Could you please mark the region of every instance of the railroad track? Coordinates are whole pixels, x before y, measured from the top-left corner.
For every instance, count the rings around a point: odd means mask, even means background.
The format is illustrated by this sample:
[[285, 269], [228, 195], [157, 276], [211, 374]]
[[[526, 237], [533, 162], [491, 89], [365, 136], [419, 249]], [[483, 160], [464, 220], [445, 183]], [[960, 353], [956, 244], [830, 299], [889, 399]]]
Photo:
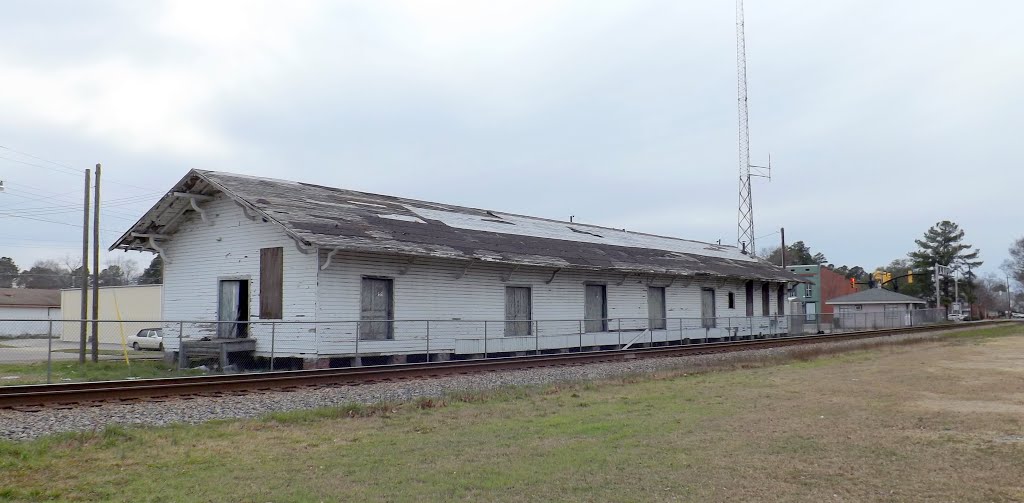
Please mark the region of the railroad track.
[[424, 363], [309, 370], [200, 376], [152, 379], [8, 386], [0, 388], [0, 408], [27, 408], [51, 405], [110, 403], [138, 400], [158, 400], [177, 397], [292, 389], [314, 386], [358, 385], [375, 382], [437, 377], [448, 375], [613, 361], [719, 353], [880, 337], [906, 333], [953, 330], [1005, 323], [1008, 321], [983, 321], [964, 324], [877, 330], [837, 334], [783, 337], [764, 339], [598, 351]]

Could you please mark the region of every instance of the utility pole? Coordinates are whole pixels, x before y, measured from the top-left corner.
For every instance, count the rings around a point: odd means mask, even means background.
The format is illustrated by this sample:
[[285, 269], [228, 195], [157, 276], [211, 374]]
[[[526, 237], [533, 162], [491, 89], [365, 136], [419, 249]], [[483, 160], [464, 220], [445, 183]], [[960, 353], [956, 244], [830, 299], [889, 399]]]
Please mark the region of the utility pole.
[[98, 362], [99, 314], [99, 250], [100, 232], [99, 225], [100, 203], [100, 186], [101, 166], [98, 162], [95, 167], [94, 191], [93, 230], [93, 268], [92, 275], [93, 279], [92, 314], [92, 337], [91, 354], [93, 363]]
[[780, 228], [781, 240], [781, 264], [783, 268], [786, 266], [786, 247], [785, 234], [784, 227]]
[[1006, 292], [1008, 304], [1007, 315], [1008, 319], [1012, 318], [1012, 305], [1010, 289], [1009, 274], [1006, 274]]
[[88, 256], [89, 250], [88, 246], [89, 232], [90, 188], [91, 170], [87, 168], [85, 172], [83, 218], [82, 242], [81, 287], [80, 334], [79, 363], [84, 365], [86, 355], [87, 335], [88, 301], [87, 297], [88, 293]]

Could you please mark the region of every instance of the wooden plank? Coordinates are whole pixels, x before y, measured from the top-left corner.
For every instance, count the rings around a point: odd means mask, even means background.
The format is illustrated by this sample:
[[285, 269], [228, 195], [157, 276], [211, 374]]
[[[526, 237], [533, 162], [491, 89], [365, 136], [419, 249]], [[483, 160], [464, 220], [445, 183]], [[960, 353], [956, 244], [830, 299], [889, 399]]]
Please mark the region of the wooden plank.
[[261, 248], [260, 253], [260, 319], [281, 319], [283, 314], [283, 246], [273, 248]]

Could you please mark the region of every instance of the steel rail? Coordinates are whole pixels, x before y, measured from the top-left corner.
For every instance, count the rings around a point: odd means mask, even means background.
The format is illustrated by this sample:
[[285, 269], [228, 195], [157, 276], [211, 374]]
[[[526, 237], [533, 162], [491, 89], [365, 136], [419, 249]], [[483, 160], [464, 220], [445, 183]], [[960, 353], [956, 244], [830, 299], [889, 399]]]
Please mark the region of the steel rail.
[[956, 330], [1003, 323], [1007, 321], [983, 321], [962, 324], [899, 328], [831, 334], [794, 336], [739, 341], [709, 342], [615, 350], [606, 350], [510, 357], [323, 369], [130, 380], [0, 386], [0, 408], [26, 407], [58, 404], [121, 401], [231, 392], [246, 392], [328, 385], [356, 385], [374, 382], [518, 369], [661, 357], [697, 355], [881, 337], [907, 333]]

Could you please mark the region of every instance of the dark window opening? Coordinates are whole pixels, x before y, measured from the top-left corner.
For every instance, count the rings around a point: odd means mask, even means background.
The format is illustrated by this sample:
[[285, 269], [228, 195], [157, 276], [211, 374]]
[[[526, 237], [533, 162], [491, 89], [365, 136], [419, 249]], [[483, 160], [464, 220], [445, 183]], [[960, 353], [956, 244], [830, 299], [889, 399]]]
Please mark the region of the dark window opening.
[[511, 287], [506, 287], [505, 326], [505, 336], [527, 336], [532, 334], [532, 310], [531, 289], [528, 287]]
[[762, 316], [770, 316], [770, 285], [766, 282], [762, 282], [761, 293]]
[[585, 320], [585, 332], [604, 332], [608, 330], [607, 309], [607, 303], [606, 286], [602, 284], [587, 284], [585, 287], [585, 310], [584, 314]]
[[249, 280], [220, 280], [219, 284], [218, 301], [218, 321], [217, 336], [221, 338], [243, 338], [248, 337], [249, 303]]
[[281, 319], [283, 312], [283, 247], [265, 248], [260, 250], [260, 306], [259, 315], [261, 319]]
[[731, 292], [728, 292], [727, 300], [728, 308], [731, 309], [735, 309], [735, 296], [734, 292], [729, 291]]
[[393, 280], [389, 278], [383, 278], [363, 277], [361, 285], [361, 296], [359, 334], [359, 338], [365, 340], [389, 340], [394, 338], [394, 317]]
[[666, 292], [664, 287], [649, 287], [648, 296], [649, 326], [650, 329], [666, 329], [667, 325], [666, 302]]

